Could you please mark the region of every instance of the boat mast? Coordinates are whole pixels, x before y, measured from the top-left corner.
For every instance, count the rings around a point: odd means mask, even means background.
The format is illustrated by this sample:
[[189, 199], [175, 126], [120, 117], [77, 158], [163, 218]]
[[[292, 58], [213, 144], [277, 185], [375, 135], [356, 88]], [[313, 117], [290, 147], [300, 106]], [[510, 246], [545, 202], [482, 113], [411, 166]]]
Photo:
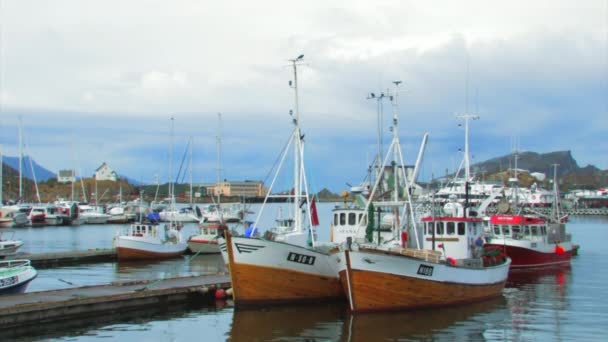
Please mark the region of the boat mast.
[[554, 170], [554, 178], [553, 182], [554, 198], [555, 198], [554, 203], [554, 208], [553, 210], [554, 214], [554, 218], [558, 224], [559, 222], [560, 224], [560, 218], [559, 199], [559, 195], [557, 179], [557, 168], [560, 164], [553, 164]]
[[[382, 100], [388, 97], [382, 92], [378, 96], [374, 93], [370, 93], [367, 99], [375, 99], [377, 103], [376, 102], [377, 116], [377, 132], [378, 136], [377, 149], [377, 155], [374, 162], [376, 168], [376, 172], [375, 176], [378, 177], [380, 174], [380, 164], [382, 163], [383, 149], [383, 107]], [[369, 180], [373, 183], [372, 179]]]
[[190, 190], [190, 205], [192, 208], [193, 204], [193, 189], [192, 170], [192, 152], [193, 146], [192, 148], [193, 143], [193, 139], [191, 135], [190, 139], [189, 150], [190, 159], [189, 162], [189, 170]]
[[22, 202], [23, 191], [22, 186], [22, 159], [23, 155], [22, 148], [22, 118], [20, 115], [19, 117], [18, 137], [19, 149], [18, 147], [19, 159], [18, 157], [19, 163], [19, 194], [18, 198], [19, 202]]
[[465, 141], [464, 160], [463, 158], [465, 169], [465, 181], [468, 182], [470, 181], [470, 168], [469, 145], [469, 120], [478, 120], [480, 116], [469, 114], [461, 115], [456, 117], [464, 119], [465, 123]]
[[[170, 158], [169, 165], [169, 194], [171, 202], [171, 210], [174, 211], [175, 209], [174, 186], [172, 179], [173, 161], [174, 138], [174, 119], [175, 118], [171, 117], [170, 136], [170, 151], [169, 160]], [[172, 214], [169, 216], [171, 217], [174, 215]]]
[[0, 145], [0, 207], [2, 207], [4, 203], [3, 200], [3, 160], [2, 149], [2, 145]]
[[[393, 125], [393, 140], [399, 145], [398, 128], [398, 91], [399, 85], [403, 81], [392, 81], [395, 85], [394, 100], [393, 104], [394, 108]], [[393, 165], [394, 191], [394, 201], [398, 203], [399, 197], [399, 190], [398, 167], [397, 162], [399, 159], [399, 152], [398, 148], [394, 148], [393, 153], [394, 162]]]
[[293, 204], [294, 206], [294, 230], [298, 232], [302, 231], [302, 221], [300, 209], [301, 185], [300, 172], [302, 167], [300, 158], [301, 144], [301, 134], [300, 127], [299, 106], [298, 89], [297, 68], [298, 62], [302, 61], [304, 55], [301, 55], [296, 58], [291, 60], [294, 74], [294, 86], [295, 104], [294, 123], [295, 127], [294, 132], [294, 200]]
[[223, 221], [223, 215], [221, 205], [221, 194], [222, 190], [221, 183], [221, 137], [222, 126], [221, 113], [218, 113], [218, 134], [216, 138], [217, 144], [217, 208], [218, 218], [221, 224]]

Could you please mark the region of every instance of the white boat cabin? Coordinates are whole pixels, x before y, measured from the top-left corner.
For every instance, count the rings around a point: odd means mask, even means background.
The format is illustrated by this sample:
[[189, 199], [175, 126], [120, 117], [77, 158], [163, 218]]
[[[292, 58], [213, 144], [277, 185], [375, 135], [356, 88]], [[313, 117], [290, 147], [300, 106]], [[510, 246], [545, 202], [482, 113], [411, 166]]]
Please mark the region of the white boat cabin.
[[452, 216], [431, 216], [422, 218], [421, 249], [444, 251], [444, 257], [450, 257], [457, 259], [479, 258], [482, 254], [482, 248], [484, 243], [483, 236], [483, 228], [482, 219], [477, 217], [469, 217], [462, 215], [456, 215]]
[[345, 243], [348, 237], [354, 237], [362, 231], [365, 231], [367, 223], [367, 217], [364, 213], [364, 210], [359, 208], [348, 208], [336, 207], [333, 211], [333, 220], [330, 229], [330, 242], [339, 243]]

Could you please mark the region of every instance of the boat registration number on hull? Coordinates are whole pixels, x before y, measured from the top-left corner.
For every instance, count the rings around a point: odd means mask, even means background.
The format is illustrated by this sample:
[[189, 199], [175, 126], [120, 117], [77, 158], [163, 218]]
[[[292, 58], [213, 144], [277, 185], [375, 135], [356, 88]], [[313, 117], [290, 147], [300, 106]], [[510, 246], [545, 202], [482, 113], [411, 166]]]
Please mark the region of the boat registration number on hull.
[[425, 276], [431, 277], [433, 273], [433, 266], [429, 266], [427, 265], [421, 264], [418, 269], [417, 274]]
[[314, 265], [316, 257], [312, 256], [304, 255], [296, 253], [290, 252], [287, 258], [288, 261], [309, 265]]
[[11, 277], [3, 279], [0, 279], [0, 287], [5, 287], [13, 285], [17, 283], [18, 282], [18, 278], [17, 276], [13, 276]]

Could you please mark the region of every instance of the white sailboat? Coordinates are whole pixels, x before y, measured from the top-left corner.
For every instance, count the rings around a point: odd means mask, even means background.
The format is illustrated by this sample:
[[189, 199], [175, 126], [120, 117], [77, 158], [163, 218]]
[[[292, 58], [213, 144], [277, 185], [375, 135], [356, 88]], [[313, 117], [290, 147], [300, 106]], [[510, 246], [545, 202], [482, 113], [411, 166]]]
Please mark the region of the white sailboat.
[[221, 189], [220, 185], [221, 175], [221, 113], [218, 113], [218, 117], [219, 127], [217, 139], [217, 203], [213, 206], [213, 210], [207, 209], [199, 222], [199, 234], [192, 236], [188, 239], [188, 248], [194, 253], [211, 254], [220, 253], [218, 239], [227, 228], [223, 219], [223, 213], [221, 205]]
[[[312, 224], [316, 223], [315, 206], [308, 192], [304, 163], [304, 146], [299, 117], [297, 66], [304, 59], [302, 55], [291, 60], [294, 74], [295, 110], [293, 118], [294, 129], [271, 185], [253, 226], [255, 230], [268, 199], [272, 197], [287, 197], [293, 201], [293, 217], [282, 221], [289, 225], [283, 225], [267, 232], [264, 239], [241, 236], [233, 236], [228, 230], [224, 239], [220, 237], [220, 246], [229, 266], [234, 295], [235, 304], [325, 300], [342, 299], [344, 295], [337, 273], [338, 256], [329, 254], [329, 248], [317, 243]], [[271, 195], [272, 189], [291, 145], [293, 145], [294, 171], [294, 182], [293, 191], [287, 196]], [[305, 209], [305, 215], [301, 207], [301, 203]]]

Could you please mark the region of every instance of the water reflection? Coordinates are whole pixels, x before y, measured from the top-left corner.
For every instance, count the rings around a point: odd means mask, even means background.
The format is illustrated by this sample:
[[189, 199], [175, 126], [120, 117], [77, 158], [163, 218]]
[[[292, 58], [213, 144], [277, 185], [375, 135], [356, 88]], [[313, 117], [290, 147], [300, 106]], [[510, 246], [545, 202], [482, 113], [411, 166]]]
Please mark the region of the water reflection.
[[560, 266], [526, 270], [512, 271], [509, 275], [507, 287], [505, 294], [507, 305], [511, 314], [511, 320], [509, 329], [511, 338], [520, 339], [532, 334], [536, 337], [541, 336], [552, 339], [562, 336], [561, 327], [563, 322], [567, 321], [567, 317], [570, 313], [569, 291], [572, 280], [571, 266]]
[[[469, 305], [429, 310], [357, 314], [350, 313], [344, 304], [331, 304], [300, 306], [285, 306], [258, 308], [239, 308], [234, 310], [232, 324], [229, 332], [231, 341], [251, 341], [253, 336], [260, 341], [278, 340], [301, 341], [314, 341], [325, 340], [354, 342], [359, 341], [404, 340], [416, 340], [439, 336], [454, 340], [481, 339], [488, 321], [502, 322], [508, 313], [505, 309], [505, 298], [499, 297], [495, 299]], [[476, 318], [495, 314], [494, 318]]]

